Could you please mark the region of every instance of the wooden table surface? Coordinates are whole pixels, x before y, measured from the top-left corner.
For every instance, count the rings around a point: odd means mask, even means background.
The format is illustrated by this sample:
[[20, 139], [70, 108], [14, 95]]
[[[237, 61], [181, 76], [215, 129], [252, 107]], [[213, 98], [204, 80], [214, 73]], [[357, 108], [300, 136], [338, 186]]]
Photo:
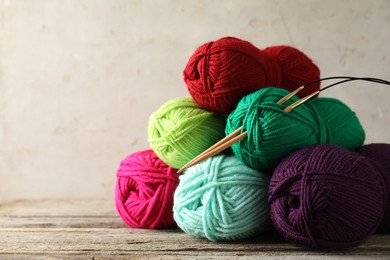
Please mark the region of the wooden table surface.
[[315, 251], [283, 241], [277, 234], [271, 233], [252, 239], [231, 243], [219, 243], [211, 242], [205, 239], [198, 239], [186, 234], [178, 229], [158, 230], [132, 229], [123, 224], [116, 212], [113, 201], [83, 200], [44, 200], [40, 201], [0, 201], [0, 259], [148, 259], [211, 259], [215, 258], [232, 259], [337, 259], [364, 259], [368, 258], [381, 259], [390, 259], [390, 235], [375, 235], [363, 245], [354, 249], [339, 251]]

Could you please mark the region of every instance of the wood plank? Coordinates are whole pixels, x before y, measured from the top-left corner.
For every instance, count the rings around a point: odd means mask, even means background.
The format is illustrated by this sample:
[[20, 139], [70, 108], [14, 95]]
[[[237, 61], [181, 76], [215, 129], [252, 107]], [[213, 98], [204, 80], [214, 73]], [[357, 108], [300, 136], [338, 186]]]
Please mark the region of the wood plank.
[[379, 259], [387, 259], [390, 254], [390, 236], [384, 235], [375, 235], [360, 247], [341, 251], [315, 251], [284, 241], [275, 233], [264, 234], [255, 238], [237, 242], [214, 243], [204, 239], [198, 239], [186, 234], [178, 229], [155, 230], [137, 229], [128, 228], [121, 220], [117, 214], [112, 202], [108, 201], [46, 201], [28, 201], [6, 202], [0, 203], [0, 258], [25, 259], [32, 255], [36, 259], [62, 259], [66, 258], [77, 259], [93, 259], [127, 259], [131, 256], [140, 259], [157, 259], [162, 257], [166, 259], [194, 259], [210, 259], [222, 257], [231, 258], [243, 258], [260, 257], [267, 259], [299, 257], [303, 259], [335, 259], [341, 257], [345, 259], [364, 259], [370, 256]]
[[290, 254], [297, 256], [330, 256], [334, 255], [345, 256], [388, 256], [390, 252], [386, 247], [377, 244], [383, 240], [377, 235], [375, 241], [370, 241], [360, 248], [336, 252], [311, 251], [302, 247], [283, 242], [279, 238], [271, 237], [259, 238], [238, 243], [215, 243], [200, 239], [196, 239], [177, 230], [157, 231], [124, 229], [52, 229], [46, 230], [32, 229], [25, 230], [15, 229], [5, 229], [0, 232], [0, 256], [13, 254], [24, 255], [46, 255], [115, 256], [145, 255], [154, 256], [162, 255], [201, 256], [261, 256], [283, 256]]
[[0, 201], [0, 216], [113, 216], [117, 217], [114, 201], [106, 200], [17, 200], [15, 201]]
[[14, 217], [0, 217], [0, 228], [4, 229], [7, 228], [109, 228], [113, 229], [118, 228], [123, 228], [127, 226], [122, 222], [118, 216], [78, 216], [70, 217], [66, 216], [60, 217], [50, 217], [44, 216], [28, 217], [24, 216], [18, 217], [12, 216]]

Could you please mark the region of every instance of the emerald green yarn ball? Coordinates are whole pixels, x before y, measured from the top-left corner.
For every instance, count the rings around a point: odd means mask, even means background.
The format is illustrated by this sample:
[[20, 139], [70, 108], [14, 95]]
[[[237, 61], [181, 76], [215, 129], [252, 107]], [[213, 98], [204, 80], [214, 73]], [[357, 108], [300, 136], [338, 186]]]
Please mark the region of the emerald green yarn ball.
[[276, 104], [279, 99], [290, 93], [284, 89], [268, 87], [252, 93], [241, 99], [236, 108], [228, 117], [225, 130], [226, 136], [242, 125], [243, 127], [242, 131], [248, 130], [248, 136], [241, 141], [233, 145], [232, 149], [235, 155], [239, 158], [247, 165], [255, 169], [271, 171], [285, 156], [302, 147], [313, 144], [333, 144], [351, 150], [357, 149], [364, 143], [365, 137], [365, 132], [356, 115], [350, 108], [339, 100], [332, 98], [318, 98], [312, 99], [297, 107], [288, 113], [283, 111], [284, 108], [296, 101], [298, 97], [294, 97], [282, 105]]
[[151, 147], [160, 159], [173, 168], [179, 169], [196, 156], [224, 137], [225, 119], [212, 112], [206, 110], [196, 103], [192, 98], [186, 97], [171, 99], [164, 104], [150, 116], [148, 127], [148, 141]]
[[184, 174], [179, 177], [179, 184], [174, 195], [174, 203], [173, 210], [175, 222], [185, 232], [191, 235], [201, 238], [206, 238], [213, 241], [222, 240], [239, 240], [257, 235], [269, 229], [271, 225], [269, 213], [268, 198], [269, 175], [253, 169], [245, 165], [237, 158], [233, 155], [217, 155], [206, 160], [187, 169]]

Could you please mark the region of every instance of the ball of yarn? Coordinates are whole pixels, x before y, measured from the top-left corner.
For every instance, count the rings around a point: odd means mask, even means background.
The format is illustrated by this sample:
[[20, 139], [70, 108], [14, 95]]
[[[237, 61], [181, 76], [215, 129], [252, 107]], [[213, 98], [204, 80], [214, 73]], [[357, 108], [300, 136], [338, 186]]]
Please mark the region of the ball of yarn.
[[155, 112], [150, 116], [148, 128], [148, 140], [151, 147], [159, 158], [172, 167], [179, 169], [192, 159], [224, 137], [225, 119], [212, 112], [205, 110], [191, 98], [185, 97], [183, 98], [177, 98], [170, 100], [164, 104]]
[[265, 52], [261, 51], [250, 42], [232, 37], [225, 37], [216, 41], [203, 44], [198, 48], [190, 58], [184, 70], [184, 80], [191, 95], [201, 106], [209, 110], [222, 114], [228, 114], [234, 109], [238, 101], [245, 95], [265, 86], [281, 86], [281, 70], [279, 65], [275, 59]]
[[252, 169], [246, 166], [234, 156], [217, 155], [189, 168], [185, 171], [184, 175], [180, 176], [180, 182], [174, 195], [174, 218], [179, 227], [188, 234], [198, 237], [206, 238], [213, 241], [220, 240], [238, 240], [253, 236], [268, 229], [270, 226], [269, 207], [267, 201], [267, 196], [269, 181], [269, 175]]
[[115, 189], [115, 202], [117, 210], [121, 218], [129, 227], [136, 228], [147, 228], [152, 229], [159, 228], [176, 227], [173, 217], [173, 195], [178, 183], [178, 179], [176, 170], [162, 162], [153, 151], [150, 149], [131, 154], [122, 161], [117, 171], [117, 179]]
[[[281, 68], [281, 74], [282, 78], [281, 86], [286, 89], [290, 91], [294, 90], [299, 86], [303, 84], [308, 83], [314, 80], [320, 79], [320, 71], [317, 65], [304, 53], [296, 48], [289, 46], [282, 45], [280, 46], [272, 46], [264, 49], [264, 51], [277, 59], [279, 64]], [[320, 89], [320, 82], [316, 82], [300, 91], [297, 95], [301, 97], [306, 96]]]
[[[279, 46], [271, 47], [261, 50], [249, 42], [233, 37], [225, 37], [216, 41], [206, 43], [200, 46], [190, 58], [184, 70], [184, 80], [191, 95], [201, 106], [211, 111], [227, 115], [235, 108], [239, 100], [244, 96], [266, 86], [274, 86], [294, 90], [303, 84], [315, 80], [319, 79], [319, 69], [307, 55], [293, 47], [285, 46]], [[319, 83], [311, 86], [297, 95], [305, 95], [313, 92], [319, 89]]]
[[333, 249], [354, 247], [360, 245], [372, 236], [382, 219], [388, 197], [388, 191], [382, 175], [372, 163], [363, 156], [334, 145], [314, 145], [297, 150], [281, 162], [272, 175], [269, 190], [269, 201], [271, 209], [271, 218], [275, 227], [286, 240], [314, 248], [329, 248]]
[[[384, 177], [386, 180], [388, 187], [387, 192], [390, 193], [390, 144], [384, 143], [374, 143], [372, 144], [368, 144], [361, 147], [358, 151], [360, 154], [365, 156], [373, 161], [378, 164], [378, 167], [383, 167]], [[383, 233], [390, 234], [390, 199], [387, 206], [387, 208], [382, 223], [378, 229], [376, 233]]]
[[328, 143], [337, 145], [350, 150], [359, 148], [364, 142], [365, 133], [358, 119], [353, 111], [347, 106], [339, 100], [332, 98], [318, 98], [312, 99], [297, 107], [289, 113], [283, 111], [284, 108], [299, 98], [294, 97], [282, 105], [276, 104], [278, 100], [289, 93], [287, 90], [269, 87], [257, 91], [246, 96], [238, 103], [237, 107], [228, 117], [225, 130], [226, 136], [242, 125], [244, 131], [248, 131], [248, 137], [232, 145], [232, 149], [235, 155], [239, 158], [247, 165], [255, 169], [269, 171], [276, 167], [280, 160], [292, 152], [302, 147], [313, 144], [321, 144]]

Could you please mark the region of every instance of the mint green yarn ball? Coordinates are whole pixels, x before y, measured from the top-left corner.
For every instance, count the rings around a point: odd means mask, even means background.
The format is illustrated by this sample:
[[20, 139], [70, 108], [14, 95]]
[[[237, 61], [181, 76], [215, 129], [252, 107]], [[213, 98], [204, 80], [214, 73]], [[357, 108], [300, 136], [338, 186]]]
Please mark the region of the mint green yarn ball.
[[148, 141], [152, 149], [162, 161], [174, 168], [179, 169], [192, 159], [224, 137], [225, 119], [214, 113], [206, 110], [196, 103], [192, 98], [186, 97], [171, 99], [164, 104], [150, 116], [148, 127]]
[[269, 87], [254, 92], [241, 99], [236, 108], [228, 117], [226, 125], [225, 134], [229, 134], [239, 127], [243, 127], [242, 131], [248, 130], [248, 137], [231, 146], [234, 154], [247, 165], [254, 169], [272, 171], [283, 158], [292, 152], [304, 146], [315, 144], [334, 144], [349, 150], [358, 149], [365, 141], [365, 132], [356, 115], [347, 105], [334, 98], [314, 98], [297, 107], [288, 113], [282, 110], [299, 98], [295, 96], [284, 104], [280, 105], [276, 102], [288, 94], [287, 90]]
[[250, 168], [245, 165], [238, 159], [234, 156], [221, 155], [217, 155], [187, 169], [184, 174], [179, 177], [180, 181], [174, 195], [174, 204], [173, 208], [175, 223], [185, 232], [196, 237], [202, 238], [206, 238], [213, 241], [231, 240], [239, 240], [254, 236], [268, 230], [271, 225], [269, 213], [268, 198], [269, 174], [264, 173]]

